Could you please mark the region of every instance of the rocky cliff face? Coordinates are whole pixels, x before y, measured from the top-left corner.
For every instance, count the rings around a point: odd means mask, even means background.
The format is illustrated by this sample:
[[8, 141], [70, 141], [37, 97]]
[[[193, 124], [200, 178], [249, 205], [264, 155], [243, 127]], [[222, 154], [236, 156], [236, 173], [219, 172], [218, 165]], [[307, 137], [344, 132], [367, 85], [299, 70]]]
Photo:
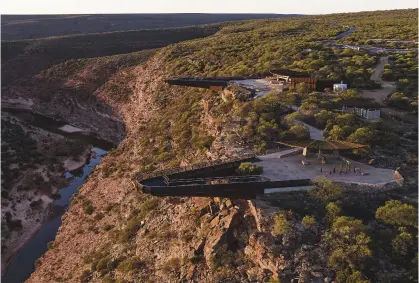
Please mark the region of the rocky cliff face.
[[[279, 272], [287, 272], [291, 277], [300, 263], [293, 260], [295, 247], [272, 236], [273, 217], [279, 210], [263, 202], [232, 201], [227, 199], [191, 198], [156, 198], [147, 196], [138, 191], [133, 178], [150, 156], [146, 152], [156, 153], [151, 145], [144, 150], [142, 133], [151, 143], [158, 143], [161, 133], [156, 132], [152, 135], [142, 131], [145, 125], [151, 125], [153, 121], [173, 113], [164, 112], [172, 106], [163, 106], [158, 102], [162, 95], [172, 97], [174, 104], [176, 99], [184, 99], [184, 89], [166, 87], [162, 79], [167, 76], [163, 67], [167, 50], [162, 50], [143, 64], [125, 71], [132, 80], [125, 83], [131, 88], [132, 94], [125, 103], [112, 101], [112, 84], [124, 78], [124, 74], [117, 74], [111, 82], [107, 82], [96, 92], [96, 96], [109, 105], [120, 115], [126, 126], [126, 136], [117, 149], [104, 158], [85, 183], [66, 214], [53, 246], [37, 263], [37, 268], [28, 282], [216, 282], [264, 282], [277, 277]], [[191, 160], [202, 160], [215, 158], [238, 151], [227, 142], [224, 129], [211, 115], [211, 107], [221, 100], [220, 96], [199, 100], [200, 110], [198, 125], [204, 131], [214, 136], [213, 146], [208, 150], [204, 151], [191, 148], [185, 151], [181, 162], [185, 164]], [[169, 144], [174, 152], [183, 145], [173, 142]], [[86, 212], [86, 206], [94, 207], [91, 214]], [[162, 161], [160, 166], [171, 166], [166, 162]]]

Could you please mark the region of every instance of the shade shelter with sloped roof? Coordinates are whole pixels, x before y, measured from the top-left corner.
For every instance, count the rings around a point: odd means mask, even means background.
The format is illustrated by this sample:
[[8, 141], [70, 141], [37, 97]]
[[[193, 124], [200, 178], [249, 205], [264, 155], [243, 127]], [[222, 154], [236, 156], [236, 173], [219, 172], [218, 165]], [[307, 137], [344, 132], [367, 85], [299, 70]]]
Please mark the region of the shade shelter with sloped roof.
[[348, 150], [363, 149], [367, 146], [361, 144], [353, 143], [345, 141], [340, 141], [336, 140], [332, 141], [326, 140], [318, 140], [306, 139], [308, 140], [295, 141], [291, 141], [277, 142], [290, 147], [299, 148], [303, 148], [303, 156], [307, 156], [309, 150], [314, 151], [318, 151], [318, 158], [321, 158], [323, 151], [332, 151], [336, 157], [339, 155], [339, 151]]
[[340, 141], [316, 140], [306, 139], [308, 140], [297, 141], [293, 141], [277, 142], [279, 143], [288, 146], [296, 148], [304, 148], [316, 150], [330, 151], [343, 150], [347, 150], [362, 149], [366, 147], [365, 145], [354, 143], [344, 141]]

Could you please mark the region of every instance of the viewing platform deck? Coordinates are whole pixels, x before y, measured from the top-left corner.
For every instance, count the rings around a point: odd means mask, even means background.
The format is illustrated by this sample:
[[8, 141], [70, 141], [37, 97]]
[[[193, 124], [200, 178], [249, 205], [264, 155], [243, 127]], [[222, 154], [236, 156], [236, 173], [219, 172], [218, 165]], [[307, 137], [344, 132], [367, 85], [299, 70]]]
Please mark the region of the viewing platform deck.
[[[259, 156], [246, 155], [225, 160], [217, 160], [201, 163], [192, 164], [184, 167], [177, 167], [140, 174], [136, 177], [138, 184], [143, 193], [159, 196], [190, 196], [213, 197], [223, 197], [241, 199], [252, 199], [265, 194], [308, 190], [312, 188], [312, 182], [319, 176], [324, 176], [333, 181], [340, 184], [344, 189], [363, 191], [383, 191], [398, 188], [403, 183], [403, 179], [397, 171], [373, 167], [362, 163], [349, 160], [339, 157], [327, 157], [324, 164], [314, 155], [307, 157], [301, 156], [301, 149], [290, 149]], [[233, 175], [242, 162], [252, 162], [263, 167], [263, 172], [259, 175]], [[349, 170], [346, 165], [350, 163]]]

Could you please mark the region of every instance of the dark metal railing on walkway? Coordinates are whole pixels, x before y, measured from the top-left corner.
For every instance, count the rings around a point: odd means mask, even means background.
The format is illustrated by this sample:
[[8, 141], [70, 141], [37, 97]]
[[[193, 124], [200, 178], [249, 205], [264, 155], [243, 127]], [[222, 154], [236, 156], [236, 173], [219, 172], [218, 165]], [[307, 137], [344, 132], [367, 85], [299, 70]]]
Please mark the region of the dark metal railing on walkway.
[[197, 163], [193, 163], [185, 166], [180, 166], [152, 171], [141, 173], [136, 177], [137, 181], [139, 181], [151, 178], [162, 176], [172, 175], [178, 173], [184, 172], [216, 166], [223, 164], [242, 162], [255, 158], [257, 156], [254, 154], [245, 154], [238, 157], [233, 157], [223, 160], [220, 159], [216, 160], [209, 161]]

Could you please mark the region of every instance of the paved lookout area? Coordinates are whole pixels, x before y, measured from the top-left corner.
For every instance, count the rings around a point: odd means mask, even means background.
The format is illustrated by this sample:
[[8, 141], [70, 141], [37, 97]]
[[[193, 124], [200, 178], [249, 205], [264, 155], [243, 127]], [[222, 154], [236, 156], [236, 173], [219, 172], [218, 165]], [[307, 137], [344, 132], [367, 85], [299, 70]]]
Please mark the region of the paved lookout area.
[[[263, 167], [263, 171], [262, 176], [267, 178], [272, 181], [279, 180], [306, 179], [314, 179], [318, 176], [322, 175], [334, 181], [353, 183], [380, 184], [394, 181], [393, 176], [394, 171], [389, 169], [376, 168], [359, 162], [350, 161], [351, 166], [347, 173], [345, 173], [346, 162], [335, 157], [328, 157], [325, 164], [321, 164], [321, 162], [314, 153], [307, 157], [303, 157], [302, 154], [296, 151], [293, 155], [285, 156], [280, 152], [259, 156], [257, 157], [262, 161], [255, 163]], [[309, 164], [303, 165], [301, 161], [302, 159]], [[353, 167], [358, 168], [355, 173]], [[341, 164], [342, 166], [342, 173], [340, 173]], [[332, 172], [335, 167], [335, 173]]]

